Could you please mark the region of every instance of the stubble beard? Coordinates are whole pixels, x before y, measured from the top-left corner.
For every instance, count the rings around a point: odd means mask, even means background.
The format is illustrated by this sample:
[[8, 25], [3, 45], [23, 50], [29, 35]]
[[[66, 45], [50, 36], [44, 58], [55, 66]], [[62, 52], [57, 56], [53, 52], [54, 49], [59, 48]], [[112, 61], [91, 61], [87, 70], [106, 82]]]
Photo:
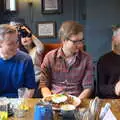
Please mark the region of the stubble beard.
[[115, 44], [114, 42], [113, 46], [113, 50], [118, 53], [120, 54], [120, 43]]

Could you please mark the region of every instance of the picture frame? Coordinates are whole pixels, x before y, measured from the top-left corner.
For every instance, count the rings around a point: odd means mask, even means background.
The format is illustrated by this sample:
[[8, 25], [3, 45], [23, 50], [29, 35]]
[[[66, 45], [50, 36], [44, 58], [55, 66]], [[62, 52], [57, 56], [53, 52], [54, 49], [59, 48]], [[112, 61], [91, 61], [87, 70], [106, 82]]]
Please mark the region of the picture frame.
[[63, 3], [62, 5], [62, 0], [41, 0], [41, 8], [42, 14], [58, 14], [62, 13], [62, 7]]
[[55, 27], [56, 29], [55, 22], [53, 21], [44, 21], [42, 22], [38, 22], [37, 27], [38, 33], [38, 37], [41, 38], [55, 38], [56, 36], [56, 31]]
[[17, 4], [16, 0], [4, 0], [4, 6], [5, 10], [11, 11], [12, 12], [16, 12], [17, 10]]

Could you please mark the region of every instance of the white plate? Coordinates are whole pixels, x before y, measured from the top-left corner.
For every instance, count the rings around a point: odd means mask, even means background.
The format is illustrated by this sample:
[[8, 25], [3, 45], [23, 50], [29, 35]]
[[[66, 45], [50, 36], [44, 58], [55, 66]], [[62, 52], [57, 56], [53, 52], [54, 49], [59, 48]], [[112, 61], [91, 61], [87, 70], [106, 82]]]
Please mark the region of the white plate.
[[70, 95], [72, 98], [73, 96], [73, 105], [76, 107], [80, 105], [81, 101], [78, 97]]
[[[75, 106], [75, 108], [80, 105], [81, 101], [78, 97], [72, 95], [68, 95], [71, 96], [73, 99], [73, 103], [71, 104]], [[60, 110], [60, 108], [54, 107], [52, 107], [54, 111], [55, 110]], [[53, 96], [52, 94], [51, 96]], [[44, 101], [44, 98], [43, 99]]]

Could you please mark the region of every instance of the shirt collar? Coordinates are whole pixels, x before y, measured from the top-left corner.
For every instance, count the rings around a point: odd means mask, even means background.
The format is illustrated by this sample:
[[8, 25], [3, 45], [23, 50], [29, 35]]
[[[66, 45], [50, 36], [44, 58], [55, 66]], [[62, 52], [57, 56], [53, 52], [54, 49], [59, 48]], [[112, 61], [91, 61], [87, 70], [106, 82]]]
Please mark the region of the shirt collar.
[[[58, 58], [65, 58], [64, 51], [63, 53], [62, 47], [58, 49], [57, 59]], [[81, 59], [81, 53], [83, 52], [80, 51], [76, 53], [75, 56], [76, 58]]]
[[65, 57], [64, 53], [61, 46], [58, 50], [58, 52], [57, 57], [60, 58], [65, 58]]

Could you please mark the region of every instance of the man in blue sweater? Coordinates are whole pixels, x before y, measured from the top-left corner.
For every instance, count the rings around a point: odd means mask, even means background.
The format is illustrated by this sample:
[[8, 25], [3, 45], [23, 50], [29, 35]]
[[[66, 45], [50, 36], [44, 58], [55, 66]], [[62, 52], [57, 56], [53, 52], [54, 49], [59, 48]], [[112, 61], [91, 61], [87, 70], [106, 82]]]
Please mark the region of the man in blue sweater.
[[34, 89], [36, 88], [35, 77], [34, 73], [33, 64], [31, 58], [25, 53], [17, 49], [18, 47], [17, 39], [18, 37], [16, 30], [16, 28], [10, 25], [6, 24], [2, 24], [1, 26], [0, 24], [0, 97], [8, 97], [13, 98], [18, 97], [18, 91], [17, 93], [18, 88], [20, 88], [24, 87], [29, 89], [25, 92], [25, 96], [24, 97], [28, 98], [32, 97], [34, 93]]

